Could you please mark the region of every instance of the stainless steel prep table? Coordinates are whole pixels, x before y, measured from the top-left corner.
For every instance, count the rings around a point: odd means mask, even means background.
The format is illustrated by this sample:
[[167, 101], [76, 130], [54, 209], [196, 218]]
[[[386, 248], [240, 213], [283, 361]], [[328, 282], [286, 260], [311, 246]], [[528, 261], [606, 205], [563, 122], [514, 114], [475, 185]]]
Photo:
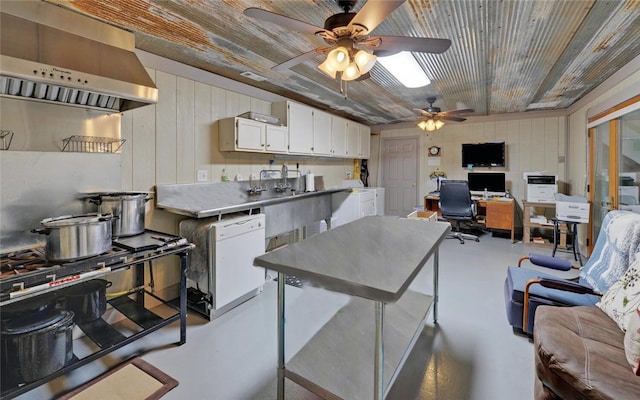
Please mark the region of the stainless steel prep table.
[[[382, 399], [387, 393], [421, 331], [427, 315], [433, 304], [433, 320], [437, 323], [438, 279], [438, 247], [451, 229], [449, 224], [436, 223], [393, 217], [370, 216], [360, 219], [256, 258], [253, 264], [278, 271], [278, 399], [284, 399], [284, 377], [288, 378], [320, 395], [352, 399]], [[285, 275], [293, 275], [316, 286], [354, 296], [285, 366]], [[434, 260], [434, 294], [430, 296], [407, 289], [431, 255]], [[373, 344], [361, 335], [369, 329], [376, 331]], [[373, 373], [366, 368], [374, 364]]]

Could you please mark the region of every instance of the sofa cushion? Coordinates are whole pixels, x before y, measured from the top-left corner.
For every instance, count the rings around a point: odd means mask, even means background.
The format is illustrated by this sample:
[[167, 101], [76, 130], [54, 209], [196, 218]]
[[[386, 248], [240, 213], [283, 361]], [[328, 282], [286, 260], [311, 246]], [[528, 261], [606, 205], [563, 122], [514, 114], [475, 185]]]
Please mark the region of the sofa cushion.
[[640, 378], [633, 374], [626, 359], [623, 342], [624, 334], [613, 320], [595, 306], [562, 307], [542, 306], [537, 309], [535, 320], [534, 339], [536, 375], [543, 385], [561, 398], [568, 399], [640, 399]]
[[605, 292], [602, 298], [596, 305], [601, 309], [612, 319], [616, 322], [621, 330], [626, 331], [630, 318], [640, 306], [640, 257], [636, 257], [636, 259], [622, 277]]
[[629, 211], [615, 210], [606, 214], [593, 250], [592, 255], [580, 272], [580, 276], [588, 285], [602, 293], [608, 290], [624, 273], [635, 259], [635, 255], [640, 251], [640, 215]]
[[624, 343], [625, 353], [628, 361], [631, 366], [632, 370], [636, 375], [640, 376], [640, 308], [637, 308], [629, 320], [629, 324], [624, 339]]

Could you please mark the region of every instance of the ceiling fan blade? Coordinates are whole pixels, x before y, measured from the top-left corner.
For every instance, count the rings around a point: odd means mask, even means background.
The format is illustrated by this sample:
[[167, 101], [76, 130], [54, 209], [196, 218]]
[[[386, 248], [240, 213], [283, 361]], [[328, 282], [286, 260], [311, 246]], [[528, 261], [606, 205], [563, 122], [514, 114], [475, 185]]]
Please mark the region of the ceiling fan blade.
[[438, 119], [449, 121], [461, 122], [466, 121], [466, 118], [459, 117], [453, 116], [444, 115], [440, 115], [439, 114]]
[[352, 36], [367, 35], [371, 32], [390, 14], [403, 3], [407, 0], [369, 0], [364, 4], [350, 22], [347, 28], [352, 32]]
[[433, 114], [425, 110], [417, 108], [414, 108], [414, 110], [419, 112], [423, 115], [429, 117], [433, 116], [431, 115]]
[[328, 48], [318, 48], [299, 55], [293, 58], [272, 67], [272, 70], [279, 71], [284, 71], [296, 65], [313, 58], [316, 54], [324, 52]]
[[443, 114], [447, 114], [448, 115], [466, 113], [471, 113], [475, 111], [476, 110], [470, 109], [454, 109], [456, 110], [452, 110], [444, 111]]
[[244, 15], [249, 17], [258, 19], [275, 24], [287, 27], [299, 32], [314, 34], [318, 32], [327, 31], [323, 28], [295, 19], [275, 13], [260, 8], [252, 7], [244, 10]]
[[376, 49], [376, 51], [382, 50], [396, 52], [405, 51], [418, 52], [435, 53], [437, 54], [442, 53], [451, 47], [451, 40], [447, 39], [423, 38], [391, 36], [378, 36], [381, 40], [380, 44]]

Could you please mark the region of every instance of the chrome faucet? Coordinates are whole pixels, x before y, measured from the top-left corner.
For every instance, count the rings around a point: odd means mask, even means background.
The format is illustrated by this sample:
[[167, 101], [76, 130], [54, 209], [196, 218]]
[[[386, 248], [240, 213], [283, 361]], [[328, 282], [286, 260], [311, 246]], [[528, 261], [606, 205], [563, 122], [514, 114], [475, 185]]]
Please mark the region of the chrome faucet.
[[262, 175], [264, 171], [263, 169], [261, 172], [260, 170], [260, 175], [259, 184], [257, 185], [254, 184], [252, 176], [250, 175], [249, 183], [250, 183], [249, 189], [248, 191], [249, 195], [252, 195], [259, 194], [263, 191], [267, 190], [267, 188], [265, 184], [263, 187], [262, 180]]
[[288, 175], [288, 166], [286, 162], [284, 162], [281, 171], [282, 184], [285, 185], [286, 185], [287, 181], [286, 182]]
[[285, 191], [292, 186], [287, 182], [288, 172], [288, 166], [286, 162], [284, 162], [282, 168], [280, 172], [281, 176], [281, 181], [277, 183], [276, 182], [275, 191], [277, 192], [281, 192]]

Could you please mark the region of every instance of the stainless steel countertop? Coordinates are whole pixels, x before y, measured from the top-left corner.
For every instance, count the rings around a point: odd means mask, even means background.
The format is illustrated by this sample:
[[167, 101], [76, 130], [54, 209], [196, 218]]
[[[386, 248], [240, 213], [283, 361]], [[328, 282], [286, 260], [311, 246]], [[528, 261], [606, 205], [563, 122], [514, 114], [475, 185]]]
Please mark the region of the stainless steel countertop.
[[[351, 189], [339, 188], [310, 192], [297, 192], [293, 193], [289, 190], [285, 192], [278, 193], [271, 190], [254, 195], [248, 195], [248, 182], [222, 182], [217, 183], [182, 184], [162, 185], [156, 186], [156, 207], [172, 213], [195, 218], [203, 218], [248, 210], [310, 197], [329, 195], [336, 192], [351, 191]], [[295, 188], [295, 179], [292, 179], [293, 184]]]
[[450, 223], [431, 222], [395, 217], [369, 216], [343, 225], [255, 258], [254, 265], [260, 266], [309, 281], [312, 285], [347, 294], [385, 302], [394, 302], [398, 300], [429, 258], [434, 253], [451, 229]]

